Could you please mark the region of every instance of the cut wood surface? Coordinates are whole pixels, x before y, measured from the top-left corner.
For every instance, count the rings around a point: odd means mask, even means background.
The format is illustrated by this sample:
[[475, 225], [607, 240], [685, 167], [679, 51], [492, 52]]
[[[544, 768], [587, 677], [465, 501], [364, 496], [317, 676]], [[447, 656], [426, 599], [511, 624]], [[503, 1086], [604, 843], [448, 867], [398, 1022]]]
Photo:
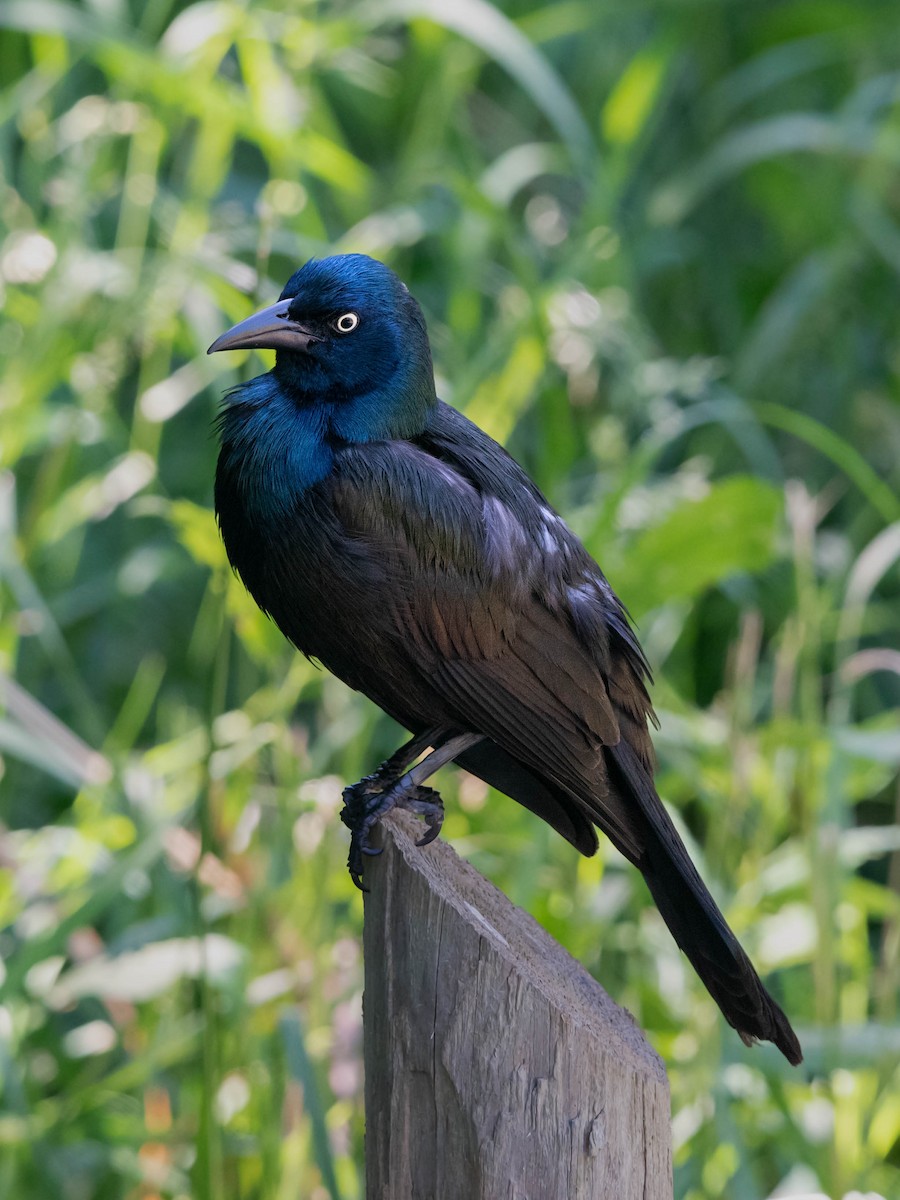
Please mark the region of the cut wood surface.
[[629, 1015], [612, 1002], [596, 981], [540, 927], [441, 841], [423, 849], [413, 845], [424, 827], [406, 814], [394, 813], [381, 824], [384, 854], [366, 865], [364, 1007], [367, 1200], [672, 1200], [669, 1088], [663, 1066]]

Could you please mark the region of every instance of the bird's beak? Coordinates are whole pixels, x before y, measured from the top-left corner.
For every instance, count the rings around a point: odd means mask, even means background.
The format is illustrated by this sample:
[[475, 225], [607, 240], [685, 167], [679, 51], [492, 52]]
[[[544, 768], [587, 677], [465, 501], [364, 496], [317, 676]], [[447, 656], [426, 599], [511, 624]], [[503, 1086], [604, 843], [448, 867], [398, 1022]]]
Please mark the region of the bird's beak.
[[322, 339], [289, 317], [290, 297], [267, 307], [239, 323], [220, 336], [209, 348], [207, 353], [248, 348], [284, 349], [300, 351], [307, 349], [309, 345]]

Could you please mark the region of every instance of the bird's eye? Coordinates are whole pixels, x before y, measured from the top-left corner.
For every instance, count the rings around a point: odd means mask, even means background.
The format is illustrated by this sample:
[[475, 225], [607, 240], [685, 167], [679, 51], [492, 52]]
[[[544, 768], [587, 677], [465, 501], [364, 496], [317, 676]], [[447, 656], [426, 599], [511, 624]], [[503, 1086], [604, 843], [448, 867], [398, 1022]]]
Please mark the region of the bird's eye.
[[336, 330], [342, 334], [346, 334], [355, 330], [359, 324], [359, 318], [357, 314], [353, 312], [348, 312], [338, 317], [333, 323]]

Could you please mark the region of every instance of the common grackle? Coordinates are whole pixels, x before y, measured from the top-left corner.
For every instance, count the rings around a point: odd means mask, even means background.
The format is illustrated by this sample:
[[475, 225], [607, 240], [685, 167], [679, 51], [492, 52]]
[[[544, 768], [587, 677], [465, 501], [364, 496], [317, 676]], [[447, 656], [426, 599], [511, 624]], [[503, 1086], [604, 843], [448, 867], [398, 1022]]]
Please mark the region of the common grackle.
[[418, 304], [396, 275], [376, 260], [356, 254], [309, 261], [291, 277], [277, 302], [221, 335], [208, 351], [274, 348], [275, 368], [228, 393], [222, 412], [214, 504], [230, 561], [257, 602], [296, 646], [371, 699], [415, 736], [373, 775], [346, 790], [342, 818], [351, 829], [350, 871], [358, 885], [372, 825], [397, 804], [426, 816], [426, 842], [438, 834], [442, 813], [440, 799], [423, 781], [450, 759], [538, 814], [586, 856], [597, 851], [597, 826], [642, 873], [671, 932], [731, 1024], [746, 1043], [770, 1039], [793, 1064], [801, 1061], [801, 1047], [785, 1015], [768, 993], [695, 869], [653, 785], [648, 665], [624, 610], [599, 568], [520, 466], [483, 431], [437, 397], [425, 321]]

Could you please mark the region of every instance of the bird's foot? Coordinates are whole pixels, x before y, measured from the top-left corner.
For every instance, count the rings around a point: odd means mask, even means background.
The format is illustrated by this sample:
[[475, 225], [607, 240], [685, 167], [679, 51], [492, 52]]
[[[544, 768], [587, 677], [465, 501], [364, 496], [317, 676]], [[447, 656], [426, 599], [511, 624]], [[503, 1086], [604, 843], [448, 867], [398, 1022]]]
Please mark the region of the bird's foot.
[[443, 803], [438, 791], [403, 779], [385, 788], [378, 772], [345, 789], [343, 793], [344, 807], [341, 813], [341, 821], [351, 830], [351, 842], [348, 860], [348, 869], [355, 885], [363, 891], [362, 877], [364, 857], [380, 855], [382, 849], [371, 845], [369, 839], [372, 830], [388, 812], [395, 808], [402, 808], [424, 817], [427, 829], [416, 845], [425, 846], [439, 835], [444, 815]]

